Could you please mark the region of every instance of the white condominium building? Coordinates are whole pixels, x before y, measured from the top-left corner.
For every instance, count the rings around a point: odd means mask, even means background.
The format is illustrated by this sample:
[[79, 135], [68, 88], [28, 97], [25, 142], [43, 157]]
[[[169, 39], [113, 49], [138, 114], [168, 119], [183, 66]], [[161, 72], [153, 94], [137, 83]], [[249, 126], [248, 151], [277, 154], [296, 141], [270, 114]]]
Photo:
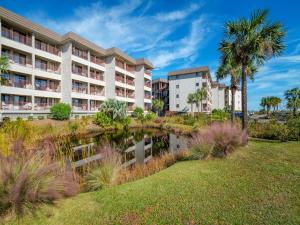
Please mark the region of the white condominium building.
[[9, 58], [9, 72], [2, 75], [2, 83], [0, 87], [1, 102], [0, 107], [0, 119], [4, 117], [20, 117], [44, 115], [48, 114], [50, 108], [54, 103], [63, 102], [71, 105], [73, 115], [80, 114], [91, 114], [97, 111], [103, 101], [111, 98], [126, 102], [130, 112], [136, 106], [142, 107], [146, 112], [151, 106], [151, 75], [152, 65], [147, 59], [134, 59], [117, 48], [104, 49], [72, 32], [66, 34], [62, 36], [9, 11], [0, 7], [0, 54]]
[[[205, 87], [207, 91], [207, 98], [202, 101], [202, 106], [199, 107], [200, 111], [208, 113], [215, 109], [230, 109], [231, 103], [231, 93], [230, 89], [223, 84], [217, 82], [212, 80], [208, 67], [204, 66], [205, 67], [200, 67], [180, 70], [168, 72], [169, 88], [169, 111], [174, 112], [191, 112], [192, 108], [193, 108], [193, 112], [198, 112], [198, 108], [195, 103], [192, 107], [187, 101], [189, 93], [196, 93], [197, 90]], [[237, 89], [235, 99], [235, 110], [240, 111], [241, 109], [241, 91]]]
[[[202, 87], [206, 88], [207, 92], [207, 98], [202, 101], [202, 106], [198, 106], [201, 112], [211, 112], [212, 108], [212, 89], [211, 85], [212, 81], [210, 73], [208, 67], [204, 66], [205, 67], [199, 67], [195, 68], [172, 71], [168, 73], [169, 87], [169, 110], [172, 112], [191, 112], [191, 105], [187, 101], [188, 95], [191, 93], [196, 93], [197, 89], [201, 89]], [[194, 104], [193, 109], [194, 112], [198, 112], [198, 108], [196, 104]]]

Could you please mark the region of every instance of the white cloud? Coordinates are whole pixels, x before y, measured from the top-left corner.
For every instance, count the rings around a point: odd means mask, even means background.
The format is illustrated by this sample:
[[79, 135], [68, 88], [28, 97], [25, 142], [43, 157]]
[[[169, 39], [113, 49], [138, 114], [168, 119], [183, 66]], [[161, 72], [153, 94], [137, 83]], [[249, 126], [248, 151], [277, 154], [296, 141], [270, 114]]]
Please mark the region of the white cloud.
[[[66, 18], [54, 19], [50, 19], [46, 16], [40, 13], [37, 16], [31, 15], [31, 18], [35, 21], [62, 34], [72, 31], [105, 48], [116, 47], [120, 48], [129, 54], [134, 54], [147, 57], [153, 62], [154, 66], [159, 67], [166, 66], [178, 60], [192, 61], [196, 59], [193, 55], [197, 54], [198, 46], [203, 38], [208, 25], [204, 23], [205, 17], [203, 16], [193, 19], [196, 11], [200, 9], [200, 4], [192, 4], [180, 10], [174, 11], [164, 12], [154, 15], [150, 15], [145, 12], [151, 9], [152, 2], [141, 0], [130, 0], [111, 7], [107, 7], [100, 2], [93, 3], [84, 7], [80, 7], [75, 9], [72, 16]], [[169, 36], [179, 30], [182, 26], [189, 28], [185, 34], [181, 33], [179, 37], [174, 39], [173, 35], [171, 40]]]
[[194, 4], [192, 4], [189, 8], [181, 10], [171, 12], [167, 13], [160, 13], [156, 15], [156, 19], [160, 21], [174, 21], [183, 19], [200, 8], [200, 5]]

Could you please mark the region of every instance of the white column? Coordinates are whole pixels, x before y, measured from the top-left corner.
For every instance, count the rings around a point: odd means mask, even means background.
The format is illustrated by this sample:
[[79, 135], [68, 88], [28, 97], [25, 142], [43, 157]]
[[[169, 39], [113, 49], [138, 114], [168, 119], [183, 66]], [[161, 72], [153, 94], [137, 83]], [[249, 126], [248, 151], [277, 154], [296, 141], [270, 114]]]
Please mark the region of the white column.
[[106, 64], [105, 78], [106, 85], [105, 90], [105, 95], [107, 99], [111, 98], [115, 98], [115, 57], [113, 56], [111, 56], [106, 59]]
[[137, 66], [135, 74], [135, 105], [136, 107], [140, 107], [144, 109], [144, 66], [142, 65], [138, 65], [140, 66]]

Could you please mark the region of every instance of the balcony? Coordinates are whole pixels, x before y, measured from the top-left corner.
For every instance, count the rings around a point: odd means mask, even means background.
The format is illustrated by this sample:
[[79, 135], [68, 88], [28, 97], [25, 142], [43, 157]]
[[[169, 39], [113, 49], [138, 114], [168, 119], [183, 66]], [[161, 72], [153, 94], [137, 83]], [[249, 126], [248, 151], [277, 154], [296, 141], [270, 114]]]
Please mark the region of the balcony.
[[125, 77], [118, 75], [116, 75], [115, 80], [118, 82], [125, 83]]
[[146, 87], [151, 88], [151, 83], [149, 82], [145, 82], [144, 85]]
[[143, 71], [146, 72], [144, 73], [148, 75], [151, 76], [151, 72], [148, 70]]
[[55, 46], [44, 42], [37, 39], [35, 41], [35, 48], [49, 53], [59, 56], [60, 50]]
[[60, 86], [58, 85], [45, 85], [37, 84], [36, 82], [35, 86], [35, 90], [47, 91], [54, 92], [60, 92]]
[[127, 71], [132, 73], [135, 72], [135, 66], [131, 66], [126, 64], [126, 69]]
[[134, 92], [127, 92], [126, 95], [127, 98], [135, 98], [135, 96]]
[[73, 46], [72, 49], [72, 54], [83, 59], [88, 60], [88, 52], [83, 50], [78, 49], [78, 48]]
[[151, 99], [151, 95], [150, 94], [146, 94], [145, 92], [144, 98], [147, 99]]
[[99, 88], [91, 86], [90, 89], [90, 94], [93, 95], [104, 96], [104, 92], [102, 88]]
[[79, 93], [88, 94], [88, 88], [86, 87], [73, 86], [72, 89], [73, 92]]
[[134, 105], [128, 105], [127, 108], [128, 111], [133, 111], [134, 109]]
[[103, 73], [96, 71], [91, 70], [90, 73], [90, 78], [102, 81], [104, 81], [104, 77]]
[[135, 84], [134, 80], [128, 79], [126, 79], [126, 84], [133, 86], [135, 85]]
[[72, 64], [72, 73], [83, 76], [88, 77], [88, 73], [87, 68], [83, 66], [79, 66], [74, 64]]
[[18, 31], [14, 30], [15, 29], [7, 26], [3, 26], [2, 24], [2, 36], [9, 39], [20, 43], [23, 44], [30, 46], [32, 46], [32, 40], [31, 35], [26, 34]]
[[31, 57], [30, 57], [26, 55], [21, 54], [10, 51], [6, 49], [3, 49], [2, 52], [2, 56], [6, 56], [9, 60], [9, 63], [14, 63], [18, 64], [22, 66], [32, 67], [32, 61]]
[[117, 96], [122, 97], [126, 97], [125, 91], [117, 90], [116, 89], [115, 93]]
[[104, 66], [105, 64], [104, 60], [103, 59], [93, 55], [91, 55], [91, 62], [92, 62], [99, 65]]
[[88, 108], [87, 104], [74, 104], [76, 105], [72, 105], [72, 109], [75, 111], [86, 111]]
[[35, 103], [34, 108], [36, 110], [48, 110], [52, 107], [54, 103], [45, 103], [37, 102], [39, 103]]
[[13, 75], [9, 75], [8, 77], [7, 74], [5, 78], [5, 76], [2, 76], [3, 80], [2, 81], [2, 85], [5, 86], [21, 88], [31, 89], [32, 87], [31, 81], [30, 80], [23, 77], [21, 78], [17, 77]]
[[59, 71], [59, 65], [56, 63], [52, 62], [39, 59], [36, 59], [35, 64], [35, 68], [41, 70], [53, 73], [57, 73], [58, 75]]
[[101, 106], [101, 102], [99, 101], [91, 100], [90, 103], [90, 110], [93, 111], [98, 111]]
[[28, 101], [21, 101], [17, 102], [9, 101], [2, 101], [1, 104], [2, 110], [31, 110], [32, 108], [32, 103]]

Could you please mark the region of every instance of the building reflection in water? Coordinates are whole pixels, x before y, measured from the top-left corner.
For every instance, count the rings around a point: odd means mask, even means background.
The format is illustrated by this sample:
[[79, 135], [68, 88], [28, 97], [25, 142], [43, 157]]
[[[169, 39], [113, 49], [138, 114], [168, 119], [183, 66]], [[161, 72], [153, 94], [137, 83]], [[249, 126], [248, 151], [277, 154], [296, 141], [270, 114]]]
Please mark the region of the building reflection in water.
[[85, 165], [99, 162], [102, 158], [101, 149], [105, 145], [109, 144], [121, 154], [123, 159], [123, 166], [126, 167], [136, 164], [142, 164], [146, 163], [154, 157], [160, 155], [164, 152], [175, 152], [187, 149], [187, 137], [177, 135], [173, 134], [154, 131], [138, 131], [130, 133], [128, 132], [114, 133], [116, 134], [101, 135], [90, 138], [87, 138], [83, 140], [75, 140], [73, 144], [73, 149], [74, 153], [73, 162], [74, 167], [79, 168], [85, 166]]

